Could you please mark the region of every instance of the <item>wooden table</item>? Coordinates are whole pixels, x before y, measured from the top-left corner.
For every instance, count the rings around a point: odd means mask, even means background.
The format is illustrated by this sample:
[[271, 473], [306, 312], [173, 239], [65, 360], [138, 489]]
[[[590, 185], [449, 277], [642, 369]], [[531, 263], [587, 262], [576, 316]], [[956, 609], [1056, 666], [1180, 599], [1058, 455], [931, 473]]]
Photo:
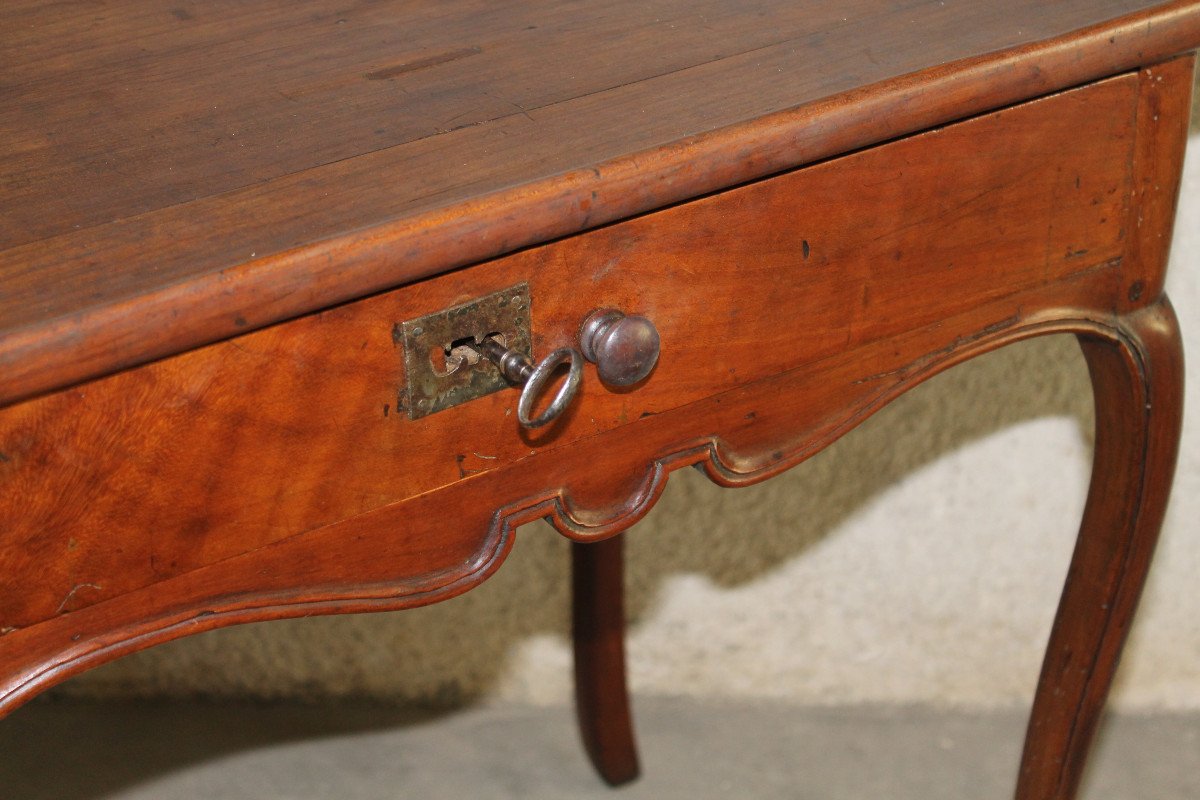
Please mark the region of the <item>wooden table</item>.
[[[1032, 711], [1017, 797], [1072, 797], [1147, 569], [1171, 482], [1181, 416], [1182, 370], [1179, 331], [1162, 287], [1186, 130], [1200, 2], [795, 2], [477, 2], [39, 3], [13, 0], [0, 9], [0, 474], [0, 712], [95, 664], [176, 637], [250, 620], [411, 607], [451, 597], [483, 581], [504, 559], [519, 524], [545, 517], [574, 541], [577, 681], [585, 743], [602, 774], [616, 784], [637, 774], [622, 664], [620, 533], [650, 509], [671, 470], [694, 465], [725, 486], [757, 482], [800, 463], [914, 384], [965, 359], [1029, 336], [1076, 333], [1096, 387], [1097, 441], [1091, 491]], [[589, 364], [575, 399], [552, 425], [528, 430], [517, 423], [517, 394], [476, 351], [488, 335], [535, 356], [578, 344], [582, 320], [606, 307], [646, 319], [662, 343], [654, 371], [627, 387], [603, 382]], [[430, 334], [423, 319], [491, 295], [508, 316], [496, 323], [454, 311]]]

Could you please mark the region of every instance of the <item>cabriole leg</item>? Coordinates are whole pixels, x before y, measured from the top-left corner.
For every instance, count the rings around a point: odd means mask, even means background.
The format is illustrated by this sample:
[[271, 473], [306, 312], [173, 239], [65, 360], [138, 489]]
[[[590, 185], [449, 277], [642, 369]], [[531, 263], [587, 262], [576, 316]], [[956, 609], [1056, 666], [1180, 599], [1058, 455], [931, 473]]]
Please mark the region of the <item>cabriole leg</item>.
[[1181, 425], [1183, 381], [1182, 348], [1176, 318], [1165, 297], [1156, 304], [1119, 319], [1115, 337], [1079, 336], [1092, 380], [1096, 411], [1096, 444], [1091, 481], [1082, 524], [1053, 627], [1031, 713], [1016, 792], [1017, 800], [1066, 800], [1075, 797], [1085, 761], [1146, 576], [1163, 517], [1172, 480]]

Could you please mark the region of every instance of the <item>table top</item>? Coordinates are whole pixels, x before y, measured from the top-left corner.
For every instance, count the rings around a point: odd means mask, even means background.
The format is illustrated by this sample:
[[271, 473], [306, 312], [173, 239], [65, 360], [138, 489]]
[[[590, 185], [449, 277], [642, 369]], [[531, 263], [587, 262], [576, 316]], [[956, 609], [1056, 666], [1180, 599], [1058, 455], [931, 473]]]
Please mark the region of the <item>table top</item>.
[[0, 162], [0, 405], [527, 246], [853, 149], [1167, 57], [1200, 44], [1200, 2], [859, 0], [848, 2], [681, 0], [495, 3], [490, 0], [215, 2], [116, 1], [86, 5], [8, 2], [0, 11], [0, 126], [6, 143]]

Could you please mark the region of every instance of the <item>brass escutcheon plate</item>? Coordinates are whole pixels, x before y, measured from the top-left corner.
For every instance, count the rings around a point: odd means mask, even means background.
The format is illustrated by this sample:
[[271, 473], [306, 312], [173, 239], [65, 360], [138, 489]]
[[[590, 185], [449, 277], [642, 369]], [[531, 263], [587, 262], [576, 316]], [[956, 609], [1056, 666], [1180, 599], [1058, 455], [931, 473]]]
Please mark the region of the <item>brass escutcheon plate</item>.
[[511, 386], [487, 358], [471, 363], [450, 354], [450, 346], [469, 337], [478, 343], [489, 334], [501, 334], [506, 347], [531, 356], [529, 285], [524, 282], [467, 303], [399, 324], [396, 328], [403, 342], [407, 386], [401, 392], [410, 419], [418, 419]]

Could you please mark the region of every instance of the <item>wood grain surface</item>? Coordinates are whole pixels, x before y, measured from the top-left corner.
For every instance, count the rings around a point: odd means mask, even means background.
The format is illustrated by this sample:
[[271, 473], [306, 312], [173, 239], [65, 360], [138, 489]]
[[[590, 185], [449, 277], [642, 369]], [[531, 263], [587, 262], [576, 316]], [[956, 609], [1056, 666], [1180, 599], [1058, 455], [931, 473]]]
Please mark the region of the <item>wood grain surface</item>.
[[[1146, 260], [1126, 274], [1137, 175], [1168, 168], [1139, 161], [1139, 109], [1151, 83], [1145, 74], [1120, 76], [438, 277], [0, 410], [0, 515], [17, 523], [0, 534], [0, 710], [84, 668], [163, 640], [235, 622], [315, 613], [400, 608], [447, 598], [481, 581], [503, 560], [516, 525], [548, 515], [567, 536], [592, 541], [621, 531], [647, 512], [670, 470], [695, 463], [725, 486], [761, 480], [805, 459], [904, 390], [953, 363], [1019, 338], [1061, 330], [1117, 338], [1114, 308], [1129, 304], [1131, 283], [1163, 268]], [[662, 335], [663, 356], [654, 374], [630, 391], [610, 392], [591, 376], [573, 412], [551, 431], [523, 436], [511, 415], [516, 392], [502, 392], [413, 422], [396, 406], [404, 371], [392, 334], [395, 323], [510, 285], [518, 278], [530, 281], [535, 353], [570, 342], [581, 319], [597, 305], [650, 315]], [[1177, 88], [1192, 65], [1183, 58], [1162, 73]], [[1157, 301], [1141, 294], [1136, 308]]]
[[[862, 345], [940, 322], [948, 315], [1080, 273], [1118, 281], [1133, 177], [1138, 78], [1126, 75], [526, 251], [0, 410], [0, 542], [0, 575], [39, 575], [18, 590], [0, 591], [0, 628], [19, 628], [521, 461], [542, 450], [566, 447], [622, 426]], [[591, 309], [608, 306], [651, 317], [663, 341], [656, 373], [633, 391], [611, 392], [592, 376], [563, 421], [547, 431], [525, 432], [516, 423], [514, 390], [500, 392], [412, 422], [405, 412], [403, 357], [393, 336], [396, 324], [528, 280], [535, 356], [568, 344]], [[570, 477], [579, 519], [617, 517], [644, 471], [587, 470]], [[985, 322], [1007, 326], [1012, 313]]]
[[[1087, 273], [1055, 285], [1055, 291], [1030, 290], [891, 342], [879, 342], [770, 379], [749, 384], [695, 404], [650, 416], [568, 448], [547, 449], [504, 469], [474, 475], [440, 490], [293, 536], [18, 630], [7, 630], [0, 640], [0, 714], [8, 712], [39, 692], [93, 666], [164, 641], [238, 623], [319, 614], [393, 610], [431, 603], [457, 595], [482, 581], [498, 567], [511, 547], [515, 527], [548, 516], [561, 531], [584, 540], [616, 534], [642, 518], [660, 494], [671, 471], [696, 464], [721, 485], [739, 486], [767, 479], [813, 455], [907, 389], [959, 362], [1020, 339], [1050, 333], [1071, 332], [1115, 340], [1119, 335], [1110, 314], [1085, 311], [1112, 300], [1112, 276]], [[619, 513], [606, 519], [581, 512], [574, 483], [563, 486], [561, 479], [582, 463], [631, 478], [630, 485], [612, 487], [611, 504], [621, 503]], [[980, 325], [980, 315], [1002, 320], [1016, 308], [1022, 313], [1003, 326]], [[683, 429], [719, 431], [680, 439]], [[489, 503], [511, 498], [497, 513]], [[446, 524], [446, 509], [453, 509], [454, 524]]]
[[489, 3], [326, 2], [162, 4], [127, 1], [83, 5], [7, 2], [0, 11], [0, 124], [6, 143], [0, 165], [0, 404], [20, 399], [516, 249], [872, 143], [1138, 66], [1200, 44], [1200, 3], [1103, 0], [945, 4], [931, 0], [863, 0], [836, 4], [808, 2]]
[[1144, 586], [1170, 494], [1182, 426], [1184, 378], [1183, 350], [1178, 320], [1166, 298], [1140, 308], [1143, 295], [1158, 296], [1162, 291], [1187, 127], [1193, 59], [1181, 58], [1140, 71], [1134, 196], [1127, 225], [1127, 254], [1123, 268], [1127, 290], [1117, 301], [1126, 310], [1115, 322], [1116, 336], [1080, 335], [1079, 340], [1090, 371], [1095, 403], [1095, 448], [1091, 481], [1078, 538], [1047, 647], [1031, 713], [1018, 781], [1017, 800], [1074, 797], [1080, 785], [1086, 760]]
[[[582, 721], [589, 753], [610, 782], [626, 781], [638, 771], [621, 667], [620, 540], [608, 540], [648, 513], [671, 470], [693, 465], [726, 487], [756, 482], [804, 461], [908, 388], [963, 360], [1026, 337], [1067, 331], [1081, 338], [1097, 397], [1097, 453], [1089, 501], [1034, 703], [1017, 795], [1022, 800], [1072, 797], [1148, 567], [1171, 482], [1183, 390], [1178, 328], [1162, 290], [1186, 127], [1193, 58], [1171, 57], [1200, 45], [1200, 0], [939, 3], [932, 0], [566, 2], [220, 2], [47, 4], [18, 0], [0, 14], [0, 433], [0, 714], [78, 671], [161, 641], [238, 622], [314, 614], [404, 608], [449, 598], [483, 581], [505, 558], [518, 525], [544, 517], [575, 542], [577, 647]], [[415, 421], [408, 418], [398, 324], [527, 281], [534, 354], [570, 344], [590, 311], [607, 306], [652, 318], [663, 341], [658, 368], [640, 385], [612, 391], [589, 368], [579, 400], [555, 426], [530, 434], [515, 423], [516, 391], [503, 391]]]

